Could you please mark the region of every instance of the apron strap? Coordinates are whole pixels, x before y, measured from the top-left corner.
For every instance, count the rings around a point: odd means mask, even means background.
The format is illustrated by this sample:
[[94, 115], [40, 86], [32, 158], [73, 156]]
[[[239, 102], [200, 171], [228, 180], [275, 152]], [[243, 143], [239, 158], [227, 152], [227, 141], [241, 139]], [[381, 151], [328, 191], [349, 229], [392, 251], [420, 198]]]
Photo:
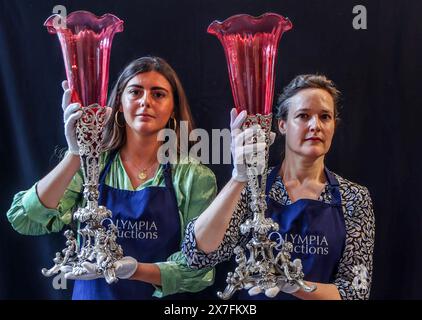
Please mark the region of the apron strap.
[[337, 179], [334, 175], [334, 174], [330, 172], [327, 168], [324, 168], [325, 173], [329, 184], [328, 189], [329, 187], [329, 192], [330, 192], [332, 196], [332, 200], [331, 202], [332, 204], [341, 205], [341, 196], [339, 188], [339, 183]]
[[179, 212], [178, 209], [179, 210], [177, 198], [175, 189], [174, 188], [172, 178], [172, 172], [171, 165], [168, 161], [167, 163], [162, 166], [164, 166], [163, 171], [165, 181], [165, 185], [168, 190], [173, 194], [174, 203], [177, 210], [177, 212]]
[[163, 171], [165, 183], [166, 187], [170, 189], [174, 189], [172, 181], [172, 175], [171, 166], [169, 162], [168, 162], [163, 165], [164, 166]]
[[266, 190], [265, 194], [268, 195], [275, 180], [281, 167], [281, 164], [280, 164], [276, 166], [275, 166], [269, 174], [267, 178], [266, 186]]
[[99, 184], [104, 184], [105, 180], [105, 178], [107, 175], [111, 167], [111, 165], [114, 159], [117, 154], [117, 152], [119, 151], [115, 150], [109, 154], [109, 158], [107, 163], [100, 175], [99, 182]]

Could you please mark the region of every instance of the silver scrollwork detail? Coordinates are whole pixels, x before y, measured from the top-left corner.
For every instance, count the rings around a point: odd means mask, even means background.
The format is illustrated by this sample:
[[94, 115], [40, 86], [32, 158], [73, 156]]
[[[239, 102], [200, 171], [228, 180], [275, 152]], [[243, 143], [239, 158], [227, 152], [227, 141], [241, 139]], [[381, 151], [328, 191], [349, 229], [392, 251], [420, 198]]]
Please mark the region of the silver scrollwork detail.
[[268, 234], [271, 230], [279, 230], [279, 225], [270, 218], [266, 218], [265, 214], [267, 207], [265, 194], [268, 171], [268, 157], [270, 142], [270, 137], [272, 118], [272, 114], [266, 115], [257, 114], [248, 116], [243, 125], [244, 129], [254, 125], [259, 124], [265, 133], [265, 141], [266, 143], [264, 168], [258, 169], [258, 162], [248, 163], [248, 184], [251, 191], [251, 201], [249, 204], [250, 208], [253, 213], [253, 219], [249, 219], [240, 226], [240, 230], [242, 234], [247, 234], [251, 232], [252, 236], [246, 246], [249, 253], [248, 258], [243, 249], [239, 246], [234, 249], [235, 259], [238, 265], [233, 272], [229, 272], [227, 276], [227, 286], [223, 292], [217, 292], [218, 297], [225, 300], [230, 299], [237, 290], [246, 289], [251, 295], [251, 289], [258, 293], [263, 292], [270, 297], [274, 297], [276, 294], [270, 294], [269, 290], [276, 288], [276, 293], [283, 289], [286, 284], [299, 286], [303, 290], [307, 292], [311, 292], [315, 290], [316, 286], [307, 286], [303, 280], [304, 275], [302, 269], [302, 265], [300, 259], [295, 259], [292, 263], [290, 253], [293, 249], [291, 242], [284, 242], [279, 252], [274, 256], [275, 249], [277, 243], [269, 239]]
[[[43, 268], [42, 274], [48, 277], [58, 273], [62, 267], [69, 266], [74, 270], [83, 268], [81, 263], [86, 262], [96, 263], [98, 274], [104, 276], [106, 281], [110, 284], [119, 280], [115, 275], [114, 263], [123, 257], [123, 251], [121, 247], [117, 242], [117, 233], [118, 229], [111, 219], [112, 213], [106, 207], [98, 205], [99, 193], [98, 189], [99, 177], [99, 158], [102, 151], [102, 136], [106, 118], [106, 110], [98, 105], [94, 104], [90, 106], [82, 108], [83, 114], [77, 123], [76, 129], [79, 152], [84, 179], [84, 189], [83, 194], [87, 204], [84, 208], [80, 208], [74, 213], [73, 218], [79, 222], [81, 227], [84, 223], [84, 228], [79, 228], [80, 241], [78, 242], [75, 237], [73, 231], [67, 229], [64, 233], [67, 247], [60, 252], [57, 252], [53, 262], [55, 263], [53, 267], [49, 269]], [[105, 224], [106, 220], [108, 223], [107, 227]]]

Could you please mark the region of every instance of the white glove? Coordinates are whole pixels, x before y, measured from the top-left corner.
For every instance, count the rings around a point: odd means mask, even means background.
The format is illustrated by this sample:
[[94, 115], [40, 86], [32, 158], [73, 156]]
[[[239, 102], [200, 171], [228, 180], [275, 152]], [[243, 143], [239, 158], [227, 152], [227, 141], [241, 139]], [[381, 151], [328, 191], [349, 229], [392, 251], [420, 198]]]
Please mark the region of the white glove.
[[[265, 141], [265, 132], [261, 129], [259, 125], [255, 125], [242, 131], [241, 127], [247, 116], [247, 112], [243, 111], [237, 115], [237, 111], [234, 107], [231, 111], [231, 122], [230, 127], [232, 140], [231, 145], [231, 149], [234, 167], [232, 173], [233, 179], [240, 182], [244, 182], [248, 181], [247, 170], [247, 164], [257, 163], [257, 174], [262, 174], [265, 167], [265, 150], [266, 146]], [[270, 135], [270, 146], [274, 141], [275, 133], [271, 132]]]
[[64, 123], [65, 135], [68, 146], [68, 151], [75, 155], [79, 155], [79, 148], [77, 143], [76, 130], [75, 126], [78, 119], [80, 119], [83, 113], [81, 109], [81, 105], [78, 103], [74, 103], [70, 104], [71, 96], [71, 91], [69, 88], [67, 81], [62, 81], [62, 87], [64, 92], [62, 100], [62, 107], [64, 114]]
[[[98, 273], [98, 268], [96, 264], [88, 262], [84, 262], [81, 266], [74, 269], [70, 266], [65, 266], [60, 269], [65, 275], [65, 279], [76, 280], [91, 280], [105, 277], [102, 273]], [[121, 259], [116, 261], [113, 266], [114, 266], [115, 276], [120, 279], [128, 279], [133, 276], [137, 269], [138, 264], [137, 260], [130, 256], [126, 256]]]
[[115, 262], [114, 265], [116, 277], [117, 277], [121, 279], [128, 279], [133, 276], [133, 275], [136, 271], [138, 266], [138, 264], [137, 260], [132, 257], [128, 256], [126, 256], [121, 259]]
[[282, 286], [281, 286], [280, 290], [285, 293], [290, 294], [294, 293], [300, 290], [300, 286], [296, 284], [292, 284], [286, 283]]
[[87, 262], [85, 262], [79, 267], [72, 268], [71, 266], [64, 266], [60, 268], [61, 272], [64, 273], [64, 277], [67, 279], [72, 280], [93, 280], [98, 278], [102, 278], [105, 277], [101, 274], [97, 274], [97, 268], [96, 264]]
[[[299, 285], [295, 284], [290, 284], [288, 280], [286, 279], [285, 279], [279, 282], [278, 282], [276, 286], [265, 290], [265, 295], [268, 297], [272, 298], [274, 297], [281, 291], [285, 293], [290, 294], [294, 293], [300, 290], [301, 288]], [[295, 268], [295, 272], [296, 271], [302, 270], [302, 264], [300, 259], [296, 259], [292, 262]]]
[[[281, 291], [285, 293], [290, 294], [294, 293], [300, 290], [299, 286], [295, 284], [292, 285], [286, 282], [282, 282], [284, 283], [280, 283], [276, 286], [265, 290], [264, 292], [266, 296], [270, 298], [274, 298]], [[248, 290], [249, 295], [252, 296], [262, 293], [264, 291], [258, 286], [254, 286]]]
[[265, 295], [270, 298], [273, 298], [281, 291], [288, 294], [292, 294], [300, 290], [300, 288], [299, 286], [295, 284], [293, 285], [286, 283], [282, 284], [265, 290]]
[[[77, 143], [76, 130], [76, 123], [81, 117], [83, 113], [81, 109], [81, 105], [78, 103], [74, 103], [70, 104], [71, 98], [71, 91], [69, 88], [68, 83], [66, 80], [62, 82], [62, 87], [64, 91], [62, 102], [62, 107], [64, 114], [64, 123], [65, 135], [68, 146], [68, 151], [75, 155], [79, 155], [79, 148]], [[106, 107], [105, 123], [108, 121], [112, 112], [112, 107]]]

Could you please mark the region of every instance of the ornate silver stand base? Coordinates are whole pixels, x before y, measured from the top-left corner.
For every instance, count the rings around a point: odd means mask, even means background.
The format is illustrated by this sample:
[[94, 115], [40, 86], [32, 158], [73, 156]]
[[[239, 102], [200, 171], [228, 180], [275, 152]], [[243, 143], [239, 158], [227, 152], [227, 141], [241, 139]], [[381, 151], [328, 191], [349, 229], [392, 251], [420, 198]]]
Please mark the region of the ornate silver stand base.
[[[82, 275], [84, 270], [81, 263], [86, 262], [96, 263], [97, 267], [97, 271], [99, 275], [104, 275], [105, 279], [109, 284], [118, 281], [113, 265], [115, 261], [120, 260], [123, 256], [123, 252], [121, 246], [117, 244], [117, 228], [110, 219], [112, 214], [110, 210], [102, 206], [98, 206], [99, 157], [101, 152], [102, 131], [105, 123], [106, 110], [95, 104], [88, 107], [82, 108], [83, 114], [77, 125], [77, 134], [79, 150], [84, 178], [84, 197], [87, 201], [86, 207], [78, 209], [74, 214], [75, 219], [86, 226], [79, 229], [80, 241], [80, 246], [72, 231], [68, 230], [64, 232], [66, 239], [66, 248], [56, 254], [53, 267], [49, 269], [42, 269], [42, 274], [48, 277], [58, 273], [64, 267], [71, 267], [73, 271], [78, 270], [78, 274], [82, 269]], [[109, 222], [108, 227], [102, 225], [105, 221]]]
[[[229, 272], [226, 280], [227, 284], [224, 292], [217, 292], [218, 297], [225, 300], [230, 299], [237, 290], [247, 289], [251, 295], [257, 294], [263, 292], [269, 297], [274, 297], [287, 286], [298, 286], [303, 290], [307, 292], [311, 292], [315, 290], [315, 286], [310, 287], [305, 284], [303, 280], [304, 275], [302, 271], [302, 265], [300, 259], [295, 259], [292, 263], [290, 253], [293, 248], [292, 244], [288, 242], [284, 242], [280, 251], [274, 256], [274, 251], [277, 244], [268, 238], [268, 233], [273, 230], [278, 231], [279, 225], [269, 218], [265, 218], [265, 212], [267, 208], [265, 196], [265, 190], [268, 172], [267, 168], [270, 133], [271, 129], [272, 114], [268, 115], [262, 115], [258, 114], [254, 116], [248, 116], [244, 124], [244, 129], [258, 123], [265, 132], [265, 141], [267, 146], [265, 153], [265, 163], [255, 163], [252, 165], [248, 165], [248, 182], [252, 195], [252, 200], [249, 206], [254, 214], [253, 219], [249, 219], [239, 227], [243, 235], [252, 231], [252, 237], [246, 246], [249, 252], [249, 257], [247, 258], [243, 249], [239, 246], [234, 249], [235, 258], [238, 265], [233, 272]], [[264, 166], [262, 170], [257, 169], [260, 166]], [[260, 171], [264, 171], [259, 175]]]

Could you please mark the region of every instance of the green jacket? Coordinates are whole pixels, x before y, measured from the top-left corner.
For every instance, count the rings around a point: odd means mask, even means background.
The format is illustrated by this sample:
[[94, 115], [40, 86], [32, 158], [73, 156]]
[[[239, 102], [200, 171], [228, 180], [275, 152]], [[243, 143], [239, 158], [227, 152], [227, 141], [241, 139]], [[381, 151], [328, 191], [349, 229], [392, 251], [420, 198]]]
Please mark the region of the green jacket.
[[[33, 185], [29, 190], [18, 192], [14, 197], [11, 207], [7, 213], [7, 217], [14, 229], [21, 234], [30, 235], [41, 235], [62, 230], [65, 225], [70, 223], [72, 219], [72, 214], [77, 208], [86, 205], [82, 194], [83, 188], [83, 172], [79, 170], [70, 183], [56, 209], [48, 209], [41, 203], [37, 193], [37, 184]], [[195, 161], [191, 161], [185, 164], [172, 165], [172, 177], [178, 205], [181, 224], [180, 235], [183, 240], [185, 228], [188, 222], [202, 213], [215, 198], [217, 189], [215, 176], [211, 170]], [[214, 282], [214, 269], [209, 268], [200, 270], [193, 270], [188, 267], [184, 256], [180, 250], [170, 255], [166, 261], [156, 263], [160, 270], [162, 286], [157, 286], [153, 296], [161, 297], [180, 292], [199, 292]], [[104, 183], [112, 187], [125, 190], [134, 190], [118, 153], [113, 162]], [[151, 186], [164, 186], [163, 166], [160, 166], [154, 177], [147, 181], [135, 190], [139, 190]], [[108, 153], [103, 153], [100, 158], [100, 171], [104, 168]]]

